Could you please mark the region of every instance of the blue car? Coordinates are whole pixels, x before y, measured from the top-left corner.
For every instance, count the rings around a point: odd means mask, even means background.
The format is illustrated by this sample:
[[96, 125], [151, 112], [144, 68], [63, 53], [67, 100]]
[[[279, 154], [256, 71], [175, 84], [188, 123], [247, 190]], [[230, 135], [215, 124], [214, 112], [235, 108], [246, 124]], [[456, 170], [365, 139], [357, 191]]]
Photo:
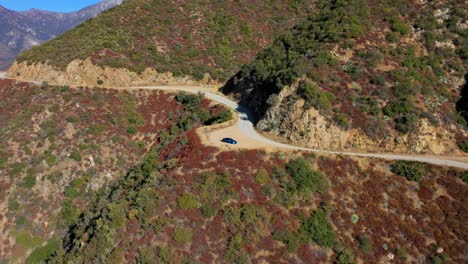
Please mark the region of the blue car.
[[231, 138], [224, 138], [220, 141], [230, 144], [237, 144], [237, 141]]

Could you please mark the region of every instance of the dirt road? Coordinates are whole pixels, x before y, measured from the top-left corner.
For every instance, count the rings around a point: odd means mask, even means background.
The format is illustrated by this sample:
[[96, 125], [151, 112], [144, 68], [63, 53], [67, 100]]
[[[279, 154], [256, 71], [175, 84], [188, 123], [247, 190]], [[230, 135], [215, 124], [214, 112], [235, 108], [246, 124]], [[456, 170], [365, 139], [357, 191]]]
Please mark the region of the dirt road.
[[[214, 130], [207, 130], [203, 133], [202, 138], [205, 143], [225, 149], [269, 149], [294, 150], [323, 153], [362, 157], [377, 158], [392, 160], [407, 160], [424, 162], [438, 165], [455, 167], [464, 169], [468, 169], [468, 156], [451, 156], [417, 155], [389, 153], [362, 153], [339, 151], [335, 151], [307, 148], [280, 143], [272, 140], [260, 134], [255, 130], [253, 121], [255, 116], [248, 109], [225, 97], [213, 89], [208, 87], [184, 86], [149, 86], [147, 87], [133, 87], [129, 89], [165, 90], [168, 91], [185, 91], [194, 93], [203, 92], [207, 98], [223, 104], [229, 107], [237, 112], [238, 120], [234, 125], [220, 129]], [[228, 145], [219, 141], [224, 137], [230, 137], [234, 138], [238, 141], [238, 145]]]

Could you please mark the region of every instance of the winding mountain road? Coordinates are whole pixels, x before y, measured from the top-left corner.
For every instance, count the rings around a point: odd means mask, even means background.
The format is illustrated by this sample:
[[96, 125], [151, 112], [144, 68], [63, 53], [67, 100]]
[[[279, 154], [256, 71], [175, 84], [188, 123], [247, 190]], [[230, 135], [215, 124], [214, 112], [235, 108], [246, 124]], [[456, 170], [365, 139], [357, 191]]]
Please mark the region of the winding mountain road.
[[130, 89], [159, 90], [172, 91], [184, 91], [194, 93], [202, 92], [208, 98], [212, 100], [225, 105], [237, 112], [238, 120], [235, 126], [222, 129], [213, 133], [209, 137], [210, 143], [219, 144], [222, 137], [231, 137], [232, 132], [237, 135], [241, 134], [241, 138], [237, 138], [239, 142], [239, 148], [247, 148], [253, 144], [256, 146], [282, 149], [289, 150], [294, 150], [332, 154], [352, 156], [362, 157], [377, 158], [391, 160], [404, 160], [424, 162], [436, 165], [455, 167], [463, 169], [468, 169], [468, 156], [447, 156], [398, 154], [372, 153], [361, 153], [340, 151], [336, 151], [308, 148], [290, 145], [274, 141], [258, 133], [255, 129], [253, 121], [255, 116], [250, 112], [248, 108], [244, 107], [229, 99], [219, 94], [213, 89], [194, 86], [142, 86], [140, 87], [131, 87]]

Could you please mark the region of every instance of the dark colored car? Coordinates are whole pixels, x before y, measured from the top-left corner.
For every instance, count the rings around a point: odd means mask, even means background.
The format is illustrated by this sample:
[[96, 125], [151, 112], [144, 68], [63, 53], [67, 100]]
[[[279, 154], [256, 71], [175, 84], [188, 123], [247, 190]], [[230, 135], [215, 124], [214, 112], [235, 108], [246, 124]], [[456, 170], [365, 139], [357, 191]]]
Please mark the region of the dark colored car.
[[220, 141], [230, 144], [237, 144], [237, 141], [231, 138], [224, 138]]

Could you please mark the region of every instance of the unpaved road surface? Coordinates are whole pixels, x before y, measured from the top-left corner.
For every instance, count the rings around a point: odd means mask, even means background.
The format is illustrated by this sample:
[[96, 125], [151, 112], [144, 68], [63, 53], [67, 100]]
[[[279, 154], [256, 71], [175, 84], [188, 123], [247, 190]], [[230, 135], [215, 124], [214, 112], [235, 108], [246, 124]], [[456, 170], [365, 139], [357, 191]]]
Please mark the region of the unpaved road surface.
[[[307, 148], [280, 143], [270, 139], [260, 134], [255, 130], [253, 122], [254, 118], [253, 114], [248, 109], [225, 97], [213, 89], [207, 87], [185, 86], [146, 86], [144, 87], [133, 87], [129, 89], [165, 90], [166, 91], [185, 91], [193, 93], [203, 92], [207, 98], [223, 104], [229, 107], [237, 112], [238, 120], [234, 125], [221, 129], [210, 131], [206, 129], [207, 133], [202, 136], [205, 143], [225, 149], [268, 149], [295, 150], [311, 152], [373, 158], [378, 158], [390, 160], [405, 160], [425, 162], [437, 165], [455, 167], [464, 169], [468, 169], [468, 156], [450, 156], [420, 155], [380, 153], [361, 153], [341, 151], [335, 151]], [[238, 145], [228, 145], [220, 141], [224, 137], [232, 137], [238, 141]]]

